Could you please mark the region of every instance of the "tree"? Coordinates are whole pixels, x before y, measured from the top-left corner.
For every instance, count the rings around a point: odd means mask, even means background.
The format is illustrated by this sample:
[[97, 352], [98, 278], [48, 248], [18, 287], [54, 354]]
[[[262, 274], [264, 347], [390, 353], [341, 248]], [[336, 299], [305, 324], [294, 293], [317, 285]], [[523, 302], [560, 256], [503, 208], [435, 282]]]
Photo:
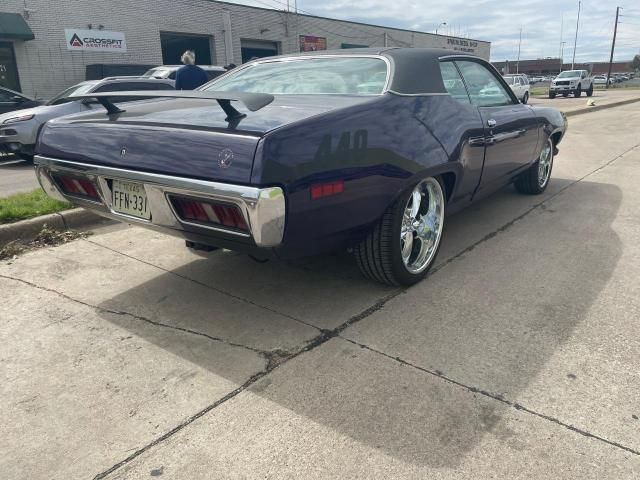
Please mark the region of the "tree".
[[638, 71], [640, 71], [640, 54], [636, 54], [633, 59], [631, 63], [631, 67], [637, 72]]

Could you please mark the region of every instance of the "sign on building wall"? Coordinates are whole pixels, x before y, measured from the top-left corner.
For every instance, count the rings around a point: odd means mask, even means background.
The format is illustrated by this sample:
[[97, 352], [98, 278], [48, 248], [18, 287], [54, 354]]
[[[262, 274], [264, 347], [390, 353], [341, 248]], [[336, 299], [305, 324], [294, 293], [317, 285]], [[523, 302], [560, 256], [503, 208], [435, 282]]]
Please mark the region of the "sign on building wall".
[[447, 46], [451, 49], [469, 53], [475, 53], [478, 46], [478, 42], [473, 40], [464, 39], [458, 38], [452, 38], [448, 37], [447, 40]]
[[326, 37], [305, 36], [301, 35], [300, 37], [300, 51], [303, 52], [326, 50], [327, 46]]
[[67, 48], [73, 51], [95, 51], [119, 53], [127, 51], [125, 36], [123, 32], [96, 30], [65, 29], [65, 33]]

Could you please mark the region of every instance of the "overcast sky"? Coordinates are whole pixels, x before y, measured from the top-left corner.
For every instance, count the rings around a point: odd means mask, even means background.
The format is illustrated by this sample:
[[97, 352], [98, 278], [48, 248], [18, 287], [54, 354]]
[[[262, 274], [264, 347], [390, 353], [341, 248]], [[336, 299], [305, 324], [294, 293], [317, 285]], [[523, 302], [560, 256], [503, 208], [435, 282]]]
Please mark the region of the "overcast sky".
[[[513, 59], [517, 58], [519, 30], [522, 26], [521, 59], [559, 56], [561, 36], [561, 23], [564, 24], [562, 39], [565, 43], [564, 58], [570, 61], [572, 57], [578, 5], [578, 0], [356, 0], [297, 0], [299, 10], [315, 15], [429, 32], [433, 32], [439, 23], [447, 21], [447, 26], [441, 27], [438, 33], [463, 36], [491, 42], [491, 60]], [[603, 61], [609, 59], [616, 6], [623, 6], [614, 60], [628, 60], [640, 51], [640, 1], [634, 0], [583, 0], [581, 12], [575, 61]], [[281, 9], [286, 8], [287, 0], [230, 0], [236, 3]], [[292, 8], [295, 0], [289, 0]]]

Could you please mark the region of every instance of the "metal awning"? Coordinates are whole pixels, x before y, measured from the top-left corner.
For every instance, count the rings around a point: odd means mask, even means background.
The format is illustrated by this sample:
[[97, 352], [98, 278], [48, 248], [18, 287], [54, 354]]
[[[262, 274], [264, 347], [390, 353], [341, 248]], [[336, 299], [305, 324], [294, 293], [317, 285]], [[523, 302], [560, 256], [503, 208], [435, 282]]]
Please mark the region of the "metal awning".
[[22, 16], [22, 15], [15, 13], [8, 13], [0, 12], [0, 39], [33, 40], [35, 37], [33, 32]]

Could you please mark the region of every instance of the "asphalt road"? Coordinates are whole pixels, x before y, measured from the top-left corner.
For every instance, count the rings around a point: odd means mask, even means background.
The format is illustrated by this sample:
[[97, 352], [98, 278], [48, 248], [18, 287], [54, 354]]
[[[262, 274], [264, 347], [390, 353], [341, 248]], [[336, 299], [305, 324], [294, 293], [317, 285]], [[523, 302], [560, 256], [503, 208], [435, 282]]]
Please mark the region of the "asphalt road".
[[0, 157], [0, 198], [8, 196], [17, 193], [31, 190], [40, 187], [33, 171], [33, 165], [13, 158]]
[[131, 227], [109, 227], [67, 245], [35, 251], [0, 265], [0, 346], [0, 478], [98, 478], [145, 479], [158, 476], [174, 479], [248, 478], [635, 479], [640, 477], [640, 212], [640, 108], [635, 104], [570, 118], [570, 132], [560, 147], [549, 189], [541, 196], [522, 196], [510, 188], [449, 219], [437, 265], [426, 280], [407, 290], [388, 289], [362, 280], [348, 254], [290, 262], [256, 263], [242, 255], [220, 252], [203, 259], [189, 253], [177, 239]]

